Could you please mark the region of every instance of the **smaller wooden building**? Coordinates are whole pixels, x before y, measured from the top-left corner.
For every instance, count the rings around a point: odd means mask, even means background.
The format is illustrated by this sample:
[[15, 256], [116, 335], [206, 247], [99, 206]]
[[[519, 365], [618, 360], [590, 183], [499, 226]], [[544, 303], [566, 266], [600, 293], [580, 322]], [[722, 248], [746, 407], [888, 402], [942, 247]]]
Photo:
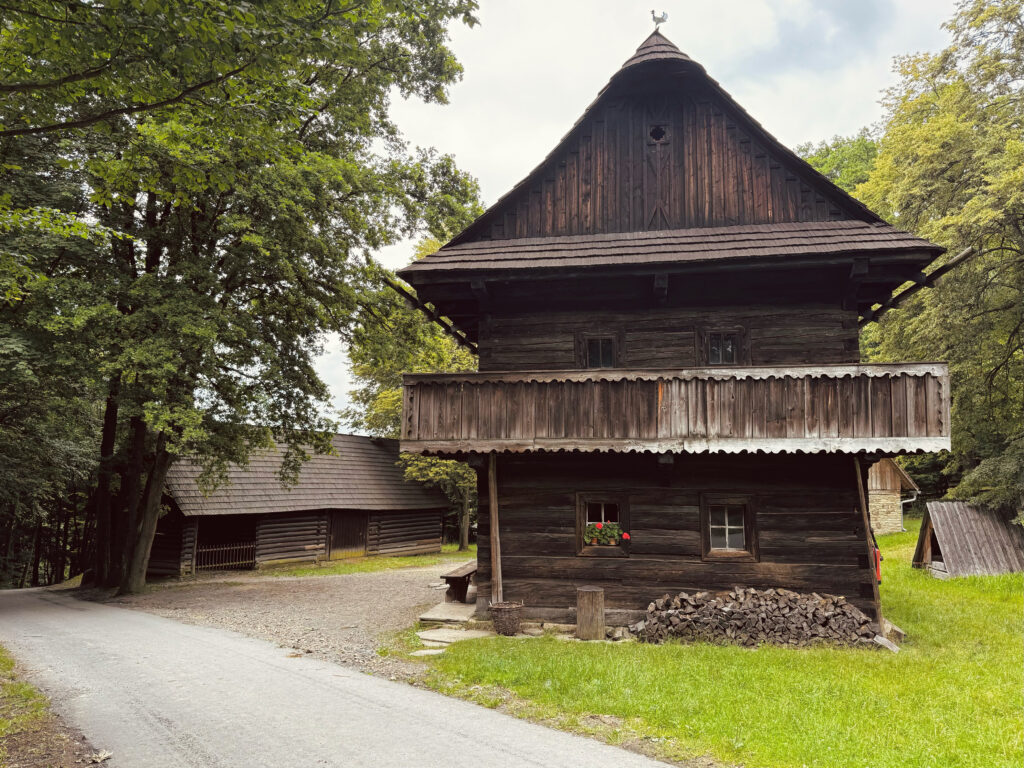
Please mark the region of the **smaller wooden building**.
[[884, 458], [871, 466], [868, 475], [869, 505], [871, 525], [875, 534], [887, 534], [903, 531], [904, 492], [919, 492], [919, 488], [910, 476], [892, 459]]
[[939, 578], [997, 574], [1024, 571], [1024, 527], [1012, 522], [1007, 515], [958, 501], [928, 501], [913, 559], [913, 567], [928, 569]]
[[152, 548], [148, 572], [149, 576], [190, 575], [200, 570], [254, 568], [278, 563], [325, 560], [370, 554], [391, 555], [440, 552], [442, 540], [442, 518], [450, 503], [441, 491], [405, 481], [399, 462], [398, 441], [339, 434], [332, 439], [336, 455], [315, 455], [303, 465], [297, 485], [283, 488], [278, 475], [284, 454], [276, 450], [262, 451], [252, 456], [248, 467], [231, 467], [227, 484], [204, 496], [197, 483], [202, 467], [185, 459], [175, 462], [168, 474], [165, 501], [170, 511], [160, 519]]

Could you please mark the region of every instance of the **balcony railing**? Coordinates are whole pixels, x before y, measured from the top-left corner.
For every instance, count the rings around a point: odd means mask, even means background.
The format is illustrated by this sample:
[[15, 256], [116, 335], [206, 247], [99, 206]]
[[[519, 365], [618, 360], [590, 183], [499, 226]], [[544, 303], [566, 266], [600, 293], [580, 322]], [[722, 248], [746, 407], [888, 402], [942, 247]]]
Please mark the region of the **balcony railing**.
[[598, 370], [405, 375], [401, 450], [444, 455], [498, 451], [540, 451], [763, 452], [902, 453], [949, 449], [949, 369], [942, 363], [802, 366], [645, 370], [604, 369]]

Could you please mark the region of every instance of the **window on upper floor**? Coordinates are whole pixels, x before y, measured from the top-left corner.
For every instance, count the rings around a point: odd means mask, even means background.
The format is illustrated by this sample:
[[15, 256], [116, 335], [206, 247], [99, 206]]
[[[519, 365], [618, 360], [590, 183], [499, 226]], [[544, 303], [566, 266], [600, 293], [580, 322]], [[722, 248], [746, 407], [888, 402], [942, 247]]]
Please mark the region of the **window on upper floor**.
[[584, 368], [610, 368], [616, 366], [616, 339], [612, 336], [587, 336], [584, 341]]
[[727, 365], [740, 365], [748, 363], [745, 340], [745, 333], [743, 329], [736, 328], [732, 329], [707, 329], [704, 333], [704, 358], [705, 364], [710, 366]]

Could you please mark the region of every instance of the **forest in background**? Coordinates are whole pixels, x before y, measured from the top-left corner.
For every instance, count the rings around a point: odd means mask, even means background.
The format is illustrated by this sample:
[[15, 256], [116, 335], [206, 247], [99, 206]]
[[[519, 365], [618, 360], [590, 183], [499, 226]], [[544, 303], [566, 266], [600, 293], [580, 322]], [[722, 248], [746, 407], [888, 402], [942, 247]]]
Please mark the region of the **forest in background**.
[[[387, 287], [395, 277], [372, 262], [374, 250], [407, 237], [420, 237], [419, 255], [430, 253], [480, 212], [477, 184], [444, 155], [408, 149], [387, 113], [392, 90], [440, 102], [461, 70], [446, 46], [448, 22], [474, 23], [475, 2], [388, 2], [339, 8], [328, 2], [275, 0], [243, 13], [232, 3], [210, 2], [203, 11], [173, 0], [122, 3], [116, 19], [95, 12], [93, 6], [38, 1], [15, 4], [14, 26], [0, 30], [0, 90], [0, 341], [0, 586], [50, 583], [89, 569], [100, 584], [138, 590], [167, 467], [179, 454], [195, 455], [209, 467], [209, 481], [277, 436], [288, 444], [291, 474], [337, 424], [323, 417], [328, 392], [312, 366], [326, 333], [338, 332], [346, 342], [356, 383], [345, 420], [351, 428], [381, 436], [398, 435], [401, 373], [471, 370], [476, 360]], [[976, 254], [963, 266], [862, 330], [864, 360], [949, 360], [953, 387], [953, 451], [903, 459], [929, 498], [948, 494], [1019, 512], [1024, 496], [1024, 11], [1021, 0], [963, 0], [950, 23], [947, 49], [898, 59], [899, 83], [884, 94], [885, 119], [857, 135], [797, 148], [810, 163], [896, 225], [947, 247], [945, 261], [970, 246]], [[475, 477], [463, 464], [406, 457], [407, 475], [439, 485], [467, 518], [475, 505]], [[165, 46], [147, 20], [154, 11], [174, 20], [175, 46]], [[57, 5], [79, 16], [49, 17]], [[19, 57], [33, 68], [10, 67]]]

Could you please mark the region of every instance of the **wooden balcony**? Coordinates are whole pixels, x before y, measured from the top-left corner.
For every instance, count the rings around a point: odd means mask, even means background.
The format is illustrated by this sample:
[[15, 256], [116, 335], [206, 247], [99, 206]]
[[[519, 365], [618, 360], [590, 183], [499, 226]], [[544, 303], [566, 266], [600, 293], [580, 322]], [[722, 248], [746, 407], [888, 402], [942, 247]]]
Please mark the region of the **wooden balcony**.
[[895, 454], [950, 449], [950, 407], [948, 367], [942, 363], [901, 364], [627, 370], [623, 369], [455, 374], [414, 374], [405, 376], [401, 449], [419, 454], [446, 455], [492, 452], [579, 451], [706, 453], [860, 453]]

